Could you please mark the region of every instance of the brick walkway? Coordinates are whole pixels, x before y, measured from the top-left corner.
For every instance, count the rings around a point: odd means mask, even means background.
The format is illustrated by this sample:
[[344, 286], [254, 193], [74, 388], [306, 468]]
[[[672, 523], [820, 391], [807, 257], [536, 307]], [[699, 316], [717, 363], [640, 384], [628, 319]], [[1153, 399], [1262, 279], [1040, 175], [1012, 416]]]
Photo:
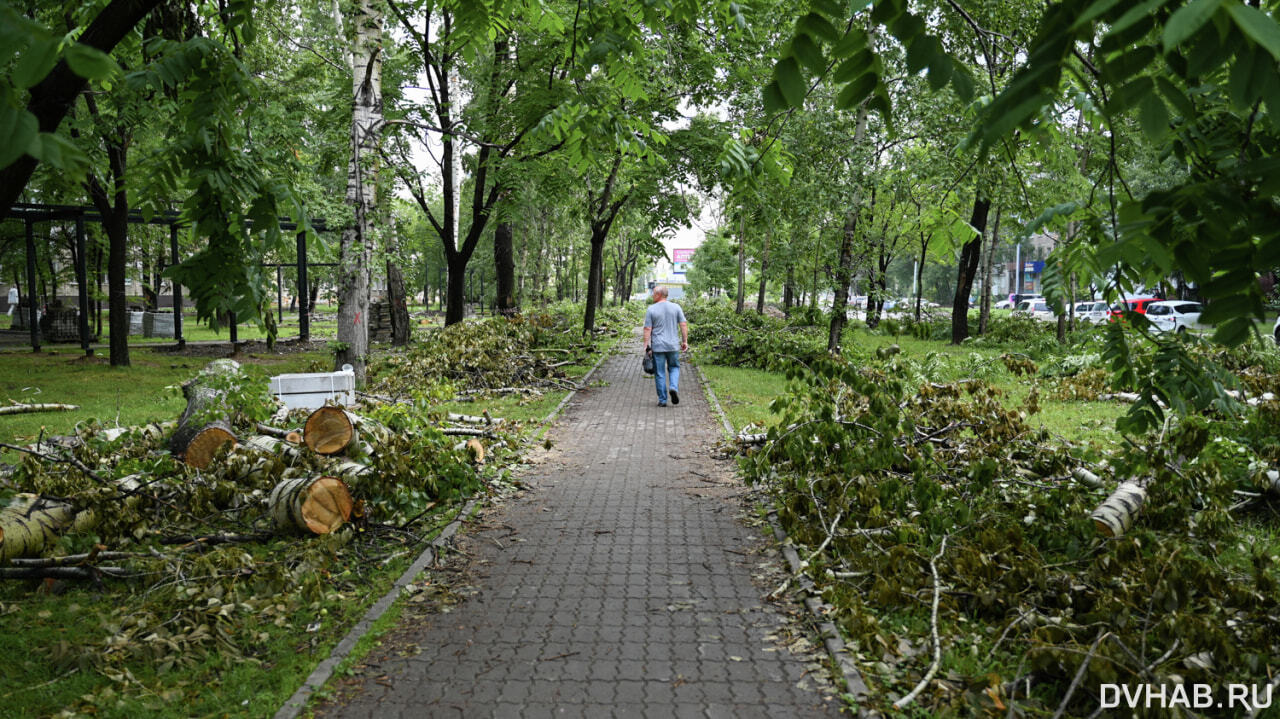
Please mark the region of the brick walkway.
[[813, 670], [812, 657], [795, 656], [771, 637], [785, 632], [784, 619], [761, 595], [750, 574], [762, 560], [760, 535], [734, 519], [739, 507], [726, 490], [725, 466], [704, 456], [718, 436], [693, 367], [682, 365], [680, 406], [657, 408], [653, 381], [640, 375], [638, 342], [625, 354], [608, 359], [594, 378], [608, 384], [581, 392], [550, 432], [557, 445], [544, 460], [522, 474], [529, 491], [484, 515], [480, 529], [470, 529], [463, 549], [470, 557], [474, 595], [448, 612], [408, 620], [368, 657], [362, 678], [349, 682], [340, 704], [319, 707], [324, 717], [552, 717], [782, 717], [835, 716], [840, 710], [824, 672]]

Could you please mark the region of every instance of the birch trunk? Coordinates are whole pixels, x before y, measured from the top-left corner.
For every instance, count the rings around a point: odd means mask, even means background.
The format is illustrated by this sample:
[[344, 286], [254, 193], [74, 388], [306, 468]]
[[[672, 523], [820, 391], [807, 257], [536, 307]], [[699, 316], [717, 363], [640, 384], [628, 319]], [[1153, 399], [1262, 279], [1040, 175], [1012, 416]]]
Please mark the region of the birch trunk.
[[352, 49], [353, 99], [351, 146], [346, 199], [354, 214], [353, 223], [344, 229], [341, 238], [339, 268], [339, 302], [337, 340], [342, 348], [335, 353], [335, 369], [351, 363], [358, 384], [363, 384], [368, 346], [368, 317], [373, 209], [376, 203], [375, 164], [382, 115], [381, 62], [383, 11], [377, 0], [359, 0], [354, 11], [354, 41]]

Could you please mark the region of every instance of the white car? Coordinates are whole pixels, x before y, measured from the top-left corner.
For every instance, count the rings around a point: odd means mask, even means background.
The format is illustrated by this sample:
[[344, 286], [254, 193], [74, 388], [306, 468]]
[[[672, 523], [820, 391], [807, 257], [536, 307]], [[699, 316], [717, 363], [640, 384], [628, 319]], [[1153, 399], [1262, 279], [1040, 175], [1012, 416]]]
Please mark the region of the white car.
[[1198, 302], [1173, 300], [1153, 302], [1147, 305], [1145, 314], [1147, 319], [1156, 331], [1181, 333], [1190, 330], [1203, 330], [1208, 328], [1200, 323], [1200, 316], [1203, 310], [1202, 304]]
[[1100, 324], [1104, 323], [1108, 320], [1110, 308], [1107, 302], [1103, 301], [1087, 301], [1078, 303], [1075, 308], [1075, 316], [1078, 322], [1086, 322], [1096, 324]]
[[1042, 321], [1055, 321], [1056, 317], [1048, 306], [1047, 301], [1041, 298], [1020, 301], [1015, 312], [1029, 315], [1033, 318]]
[[1273, 335], [1275, 338], [1277, 345], [1280, 345], [1280, 317], [1278, 317], [1275, 325], [1273, 328]]

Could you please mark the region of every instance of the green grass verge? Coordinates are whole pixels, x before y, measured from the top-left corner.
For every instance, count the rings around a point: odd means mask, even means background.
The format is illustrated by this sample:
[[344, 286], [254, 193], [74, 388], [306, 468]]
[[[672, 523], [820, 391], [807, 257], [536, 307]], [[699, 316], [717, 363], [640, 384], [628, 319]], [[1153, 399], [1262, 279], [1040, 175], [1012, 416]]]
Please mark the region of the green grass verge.
[[[73, 433], [76, 424], [95, 420], [108, 425], [128, 426], [176, 419], [186, 405], [176, 387], [206, 365], [210, 358], [176, 355], [138, 348], [131, 351], [131, 367], [111, 368], [103, 357], [87, 358], [78, 352], [55, 350], [38, 354], [17, 352], [0, 355], [0, 401], [23, 403], [64, 403], [80, 405], [76, 411], [0, 416], [0, 436], [7, 442], [27, 442], [41, 434], [62, 435]], [[312, 352], [275, 355], [248, 355], [241, 361], [259, 365], [272, 374], [305, 371], [312, 362], [329, 360], [328, 354]]]

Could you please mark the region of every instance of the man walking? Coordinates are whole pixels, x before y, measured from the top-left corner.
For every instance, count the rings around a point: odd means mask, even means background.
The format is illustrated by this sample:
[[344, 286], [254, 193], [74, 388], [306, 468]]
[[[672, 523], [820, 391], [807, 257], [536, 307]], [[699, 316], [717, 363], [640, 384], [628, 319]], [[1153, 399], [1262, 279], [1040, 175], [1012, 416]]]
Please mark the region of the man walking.
[[668, 291], [666, 287], [655, 287], [652, 296], [653, 302], [646, 312], [643, 330], [645, 349], [653, 352], [655, 367], [655, 379], [659, 407], [667, 407], [668, 397], [672, 405], [678, 405], [680, 401], [678, 390], [680, 352], [688, 349], [688, 326], [682, 307], [667, 301]]

